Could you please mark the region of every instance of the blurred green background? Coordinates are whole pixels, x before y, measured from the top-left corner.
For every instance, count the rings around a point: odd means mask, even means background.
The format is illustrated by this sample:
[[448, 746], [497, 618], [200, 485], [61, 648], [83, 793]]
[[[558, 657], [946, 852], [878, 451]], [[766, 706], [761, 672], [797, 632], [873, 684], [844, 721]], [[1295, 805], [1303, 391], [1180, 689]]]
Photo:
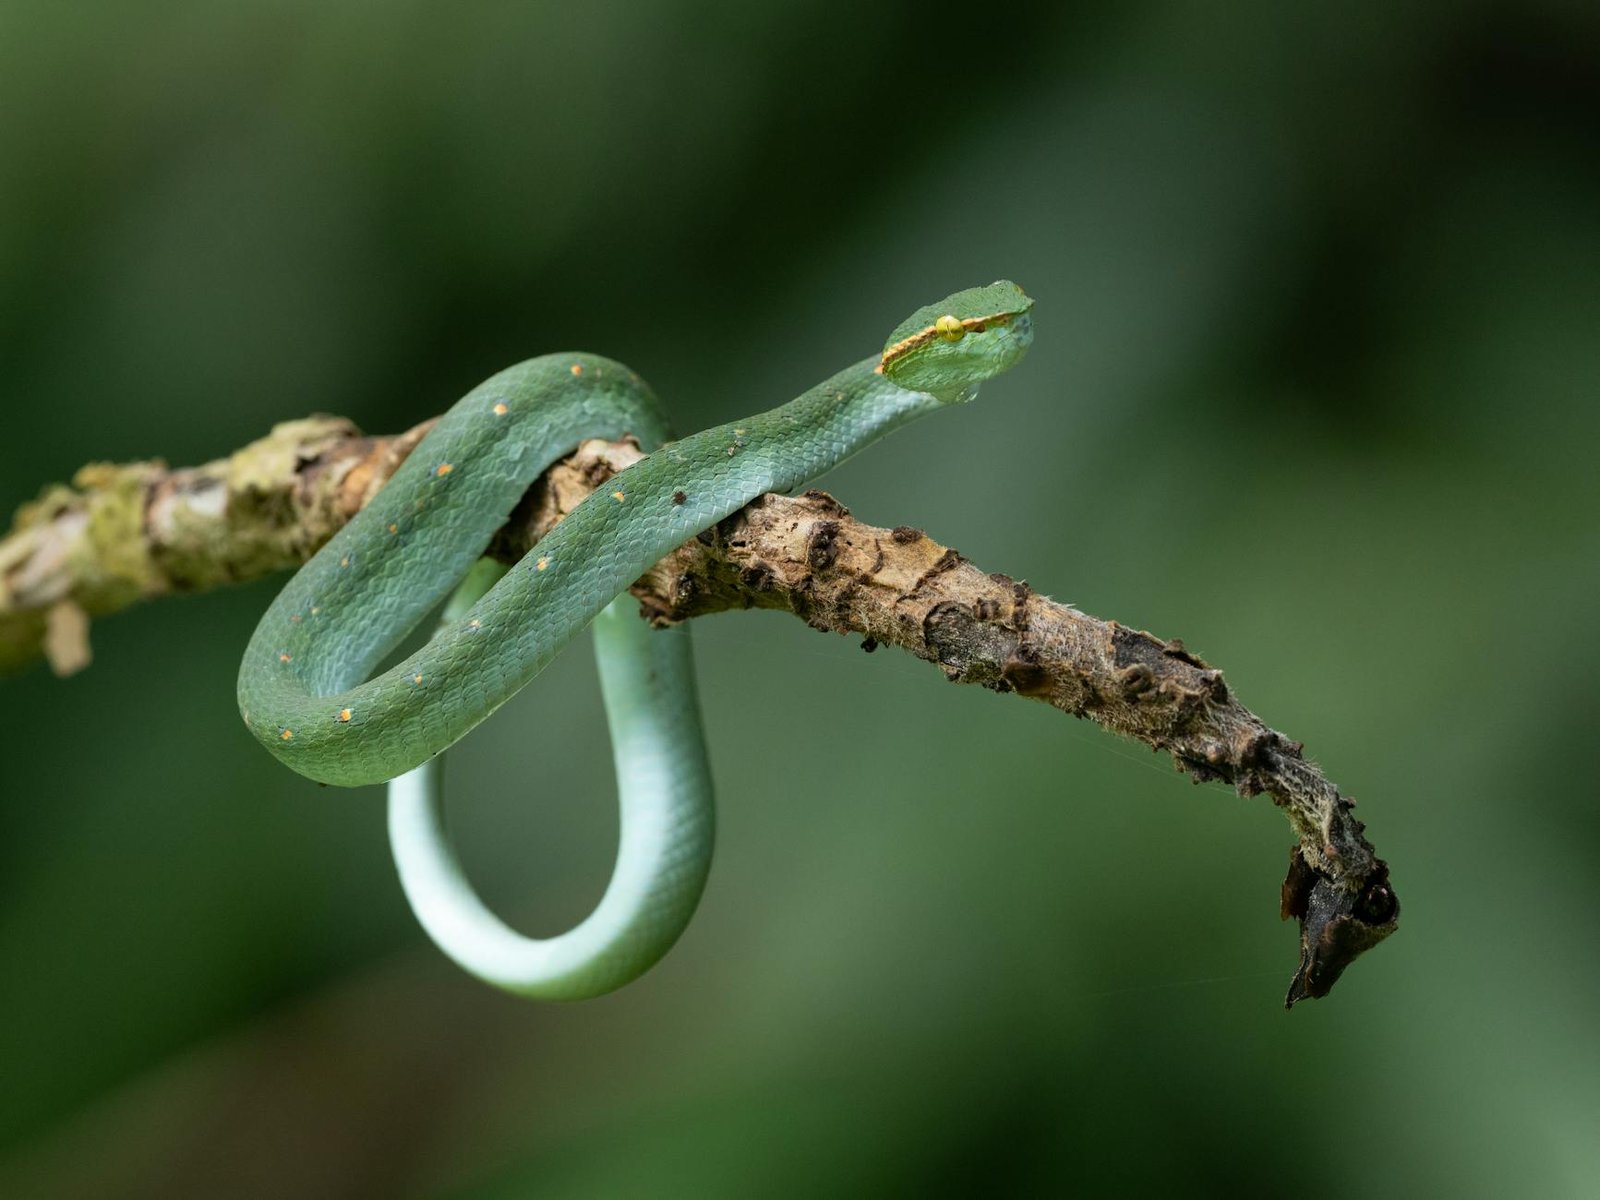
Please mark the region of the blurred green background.
[[[870, 351], [911, 308], [959, 287], [1014, 276], [1037, 298], [1035, 351], [976, 404], [906, 429], [824, 481], [866, 521], [918, 524], [975, 560], [1103, 617], [1184, 639], [1359, 800], [1404, 905], [1403, 929], [1320, 1002], [1282, 1012], [1296, 937], [1275, 915], [1290, 833], [1268, 803], [1191, 785], [1163, 759], [1036, 705], [943, 684], [933, 669], [760, 613], [716, 617], [695, 630], [722, 815], [718, 862], [699, 918], [663, 965], [618, 995], [576, 1006], [529, 1006], [468, 980], [424, 942], [392, 879], [378, 792], [325, 792], [272, 763], [247, 737], [232, 703], [237, 657], [279, 581], [144, 607], [96, 626], [93, 669], [61, 682], [39, 667], [0, 684], [0, 1193], [9, 1197], [994, 1195], [1600, 1196], [1600, 832], [1595, 735], [1600, 516], [1600, 27], [1592, 3], [1125, 4], [964, 6], [751, 3], [6, 2], [0, 10], [0, 498], [6, 511], [90, 459], [202, 462], [317, 409], [397, 432], [518, 358], [567, 347], [616, 355], [652, 381], [689, 431], [772, 405]], [[604, 729], [588, 649], [576, 649], [452, 757], [467, 855], [489, 895], [532, 932], [553, 932], [587, 911], [608, 877], [615, 832]]]

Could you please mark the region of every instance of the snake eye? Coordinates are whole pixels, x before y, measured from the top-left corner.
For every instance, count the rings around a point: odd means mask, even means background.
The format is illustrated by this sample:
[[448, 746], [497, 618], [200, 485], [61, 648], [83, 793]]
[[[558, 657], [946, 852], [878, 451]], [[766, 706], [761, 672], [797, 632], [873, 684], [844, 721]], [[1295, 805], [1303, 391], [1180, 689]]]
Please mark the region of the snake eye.
[[1360, 919], [1369, 924], [1385, 924], [1394, 917], [1397, 907], [1397, 901], [1391, 889], [1383, 882], [1370, 887], [1362, 896], [1356, 914]]
[[961, 320], [951, 315], [946, 314], [938, 318], [934, 325], [935, 331], [945, 340], [951, 342], [959, 341], [966, 333]]

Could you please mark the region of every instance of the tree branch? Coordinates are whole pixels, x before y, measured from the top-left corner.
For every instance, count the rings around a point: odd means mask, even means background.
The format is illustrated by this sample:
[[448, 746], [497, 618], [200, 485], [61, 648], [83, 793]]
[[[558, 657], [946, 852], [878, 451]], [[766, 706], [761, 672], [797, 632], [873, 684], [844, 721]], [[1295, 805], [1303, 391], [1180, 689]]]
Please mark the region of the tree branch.
[[[986, 573], [913, 527], [883, 529], [859, 523], [834, 498], [816, 490], [798, 498], [767, 494], [665, 557], [632, 588], [646, 617], [659, 626], [730, 609], [757, 607], [791, 612], [819, 630], [862, 635], [864, 651], [891, 645], [938, 666], [946, 678], [1041, 702], [1167, 752], [1197, 782], [1223, 780], [1245, 797], [1265, 792], [1285, 812], [1299, 841], [1284, 890], [1283, 915], [1299, 917], [1302, 929], [1301, 995], [1322, 995], [1351, 958], [1393, 930], [1393, 915], [1372, 910], [1372, 889], [1387, 886], [1387, 873], [1340, 792], [1300, 750], [1241, 705], [1217, 671], [1173, 641], [1080, 613], [1003, 574]], [[170, 471], [164, 463], [91, 464], [18, 511], [12, 533], [0, 543], [0, 671], [18, 668], [42, 653], [61, 675], [88, 664], [87, 622], [144, 599], [249, 580], [302, 563], [381, 487], [432, 424], [389, 438], [364, 437], [343, 418], [314, 417], [277, 425], [267, 437], [205, 466]], [[590, 441], [546, 472], [490, 547], [491, 554], [512, 562], [604, 480], [642, 456], [635, 443]], [[1365, 904], [1375, 937], [1357, 946], [1331, 944], [1342, 920]], [[1342, 912], [1318, 914], [1312, 878], [1320, 878], [1345, 900]]]

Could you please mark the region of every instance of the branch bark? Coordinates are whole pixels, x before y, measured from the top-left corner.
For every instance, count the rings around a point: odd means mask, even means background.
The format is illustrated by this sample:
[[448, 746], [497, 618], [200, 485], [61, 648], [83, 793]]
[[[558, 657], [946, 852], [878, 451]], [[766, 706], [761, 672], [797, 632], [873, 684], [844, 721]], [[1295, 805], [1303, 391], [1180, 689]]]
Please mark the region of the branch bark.
[[[915, 528], [866, 526], [830, 495], [813, 490], [800, 497], [766, 495], [674, 551], [633, 586], [644, 617], [660, 625], [751, 606], [791, 612], [818, 630], [861, 636], [863, 650], [894, 646], [937, 666], [946, 679], [1041, 702], [1167, 753], [1196, 783], [1219, 779], [1247, 797], [1266, 792], [1287, 816], [1298, 840], [1283, 894], [1283, 915], [1301, 919], [1301, 995], [1322, 995], [1349, 960], [1392, 930], [1395, 913], [1375, 912], [1374, 888], [1387, 888], [1387, 874], [1345, 798], [1293, 741], [1271, 729], [1237, 700], [1220, 673], [1181, 645], [1059, 604], [1005, 574], [985, 572]], [[177, 471], [160, 462], [90, 465], [18, 511], [11, 534], [0, 543], [0, 671], [20, 667], [41, 654], [64, 675], [88, 664], [88, 622], [142, 600], [248, 580], [302, 563], [377, 491], [423, 437], [432, 422], [392, 437], [366, 437], [341, 417], [314, 417], [286, 423], [225, 459]], [[589, 441], [556, 465], [532, 488], [489, 551], [512, 562], [608, 477], [643, 456], [632, 442]], [[1321, 946], [1335, 925], [1364, 906], [1381, 932], [1355, 947]], [[1313, 881], [1320, 878], [1345, 900], [1343, 912], [1317, 915]]]

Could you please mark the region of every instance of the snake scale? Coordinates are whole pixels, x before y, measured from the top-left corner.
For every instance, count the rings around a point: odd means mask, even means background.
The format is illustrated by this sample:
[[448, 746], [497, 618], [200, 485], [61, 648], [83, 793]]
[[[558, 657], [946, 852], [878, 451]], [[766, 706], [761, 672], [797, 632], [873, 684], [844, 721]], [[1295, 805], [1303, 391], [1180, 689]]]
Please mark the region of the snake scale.
[[[1020, 362], [1032, 339], [1031, 300], [1014, 284], [1003, 281], [959, 292], [918, 310], [893, 330], [881, 352], [846, 368], [780, 407], [674, 441], [654, 394], [632, 371], [605, 358], [580, 353], [548, 355], [513, 366], [473, 389], [443, 416], [379, 494], [294, 575], [260, 620], [243, 658], [237, 685], [240, 710], [252, 734], [293, 770], [325, 783], [354, 786], [390, 781], [389, 831], [402, 885], [428, 935], [469, 972], [510, 991], [540, 998], [575, 999], [604, 994], [640, 975], [670, 948], [692, 916], [708, 874], [714, 835], [712, 792], [686, 627], [652, 632], [625, 591], [653, 562], [766, 491], [790, 492], [912, 419], [973, 398], [980, 384]], [[482, 904], [464, 873], [445, 830], [440, 755], [536, 676], [577, 633], [591, 624], [613, 746], [621, 812], [618, 859], [605, 894], [589, 917], [559, 937], [531, 939], [511, 930]], [[635, 436], [649, 453], [583, 502], [508, 572], [480, 557], [532, 481], [584, 439]], [[437, 632], [422, 648], [369, 679], [415, 627], [448, 598]]]

